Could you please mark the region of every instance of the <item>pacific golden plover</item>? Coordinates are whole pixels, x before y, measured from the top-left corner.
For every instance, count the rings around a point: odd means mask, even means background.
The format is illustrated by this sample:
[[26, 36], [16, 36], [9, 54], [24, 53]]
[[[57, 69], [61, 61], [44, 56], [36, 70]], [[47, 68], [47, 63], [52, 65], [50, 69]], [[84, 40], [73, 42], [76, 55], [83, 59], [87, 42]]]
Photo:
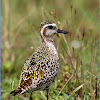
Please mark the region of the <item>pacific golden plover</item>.
[[50, 85], [53, 83], [58, 74], [60, 65], [59, 61], [59, 57], [56, 49], [54, 44], [53, 37], [54, 35], [58, 33], [62, 33], [67, 34], [68, 32], [58, 29], [57, 25], [54, 23], [50, 21], [43, 21], [40, 26], [41, 42], [41, 44], [33, 54], [28, 58], [24, 64], [24, 66], [23, 66], [20, 78], [19, 86], [13, 91], [9, 93], [12, 94], [14, 96], [22, 94], [26, 92], [30, 92], [30, 100], [32, 100], [32, 92], [38, 90], [46, 90], [47, 92], [47, 100], [48, 100], [49, 92]]

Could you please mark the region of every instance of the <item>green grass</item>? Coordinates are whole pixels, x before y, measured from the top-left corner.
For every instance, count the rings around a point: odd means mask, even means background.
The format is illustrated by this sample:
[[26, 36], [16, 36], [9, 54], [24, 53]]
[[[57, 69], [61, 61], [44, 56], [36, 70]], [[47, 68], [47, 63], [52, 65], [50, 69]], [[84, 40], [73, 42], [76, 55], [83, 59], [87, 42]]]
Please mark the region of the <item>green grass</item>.
[[[52, 100], [91, 100], [89, 99], [98, 100], [99, 98], [99, 65], [99, 0], [94, 1], [94, 0], [89, 1], [85, 0], [50, 0], [29, 0], [31, 1], [23, 0], [24, 1], [18, 0], [10, 0], [7, 4], [9, 8], [8, 13], [8, 17], [9, 18], [5, 19], [5, 14], [7, 14], [7, 12], [5, 12], [5, 6], [3, 5], [6, 5], [4, 0], [2, 0], [1, 3], [1, 58], [1, 62], [2, 60], [1, 67], [1, 79], [2, 77], [1, 86], [1, 99], [4, 100], [28, 100], [29, 98], [29, 93], [26, 93], [26, 97], [23, 95], [12, 97], [9, 93], [13, 90], [18, 86], [21, 70], [25, 61], [35, 50], [39, 45], [41, 40], [40, 39], [39, 26], [41, 21], [45, 20], [49, 20], [53, 21], [58, 24], [58, 27], [64, 29], [64, 30], [69, 31], [70, 35], [64, 35], [60, 34], [60, 38], [54, 37], [55, 44], [57, 48], [59, 54], [60, 60], [60, 65], [61, 63], [59, 74], [57, 78], [50, 88], [50, 95], [49, 99]], [[33, 96], [34, 100], [45, 100], [46, 92], [42, 92], [36, 91], [34, 93], [33, 91]], [[76, 48], [72, 47], [73, 41], [75, 41], [79, 42], [80, 47]], [[5, 20], [8, 20], [8, 25], [7, 24]], [[8, 26], [6, 30], [5, 26], [6, 28], [5, 24], [6, 25]], [[4, 44], [7, 43], [8, 41], [8, 44]], [[8, 35], [7, 33], [8, 30]]]

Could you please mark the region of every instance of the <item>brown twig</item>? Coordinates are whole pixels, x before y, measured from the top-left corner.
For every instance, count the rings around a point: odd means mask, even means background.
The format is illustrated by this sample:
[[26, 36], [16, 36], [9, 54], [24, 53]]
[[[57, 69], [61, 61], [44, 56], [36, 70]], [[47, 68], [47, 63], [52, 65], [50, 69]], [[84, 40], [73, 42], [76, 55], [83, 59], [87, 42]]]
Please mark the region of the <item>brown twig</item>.
[[9, 36], [8, 31], [8, 0], [5, 0], [4, 3], [4, 34], [5, 46], [4, 55], [4, 59], [2, 60], [7, 61], [9, 58], [9, 54], [8, 50], [10, 45], [9, 44], [9, 39], [8, 41]]
[[71, 52], [68, 45], [64, 35], [63, 34], [63, 38], [65, 42], [67, 45], [67, 52], [69, 57], [74, 70], [76, 69], [76, 65], [74, 64]]
[[90, 90], [91, 96], [91, 100], [93, 100], [93, 89], [92, 85], [93, 77], [91, 74], [93, 73], [93, 68], [92, 70], [94, 58], [92, 57], [94, 57], [93, 54], [93, 50], [92, 50], [91, 63], [91, 68], [90, 81]]

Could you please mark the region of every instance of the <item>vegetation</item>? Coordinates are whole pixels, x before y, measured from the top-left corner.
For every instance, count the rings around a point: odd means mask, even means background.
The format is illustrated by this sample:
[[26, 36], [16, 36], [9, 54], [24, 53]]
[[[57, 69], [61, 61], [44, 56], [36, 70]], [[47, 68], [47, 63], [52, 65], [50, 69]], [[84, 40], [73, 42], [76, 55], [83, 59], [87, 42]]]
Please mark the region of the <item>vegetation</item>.
[[[1, 98], [3, 100], [28, 100], [29, 98], [29, 93], [23, 94], [19, 96], [13, 97], [9, 94], [9, 93], [17, 87], [19, 82], [21, 70], [25, 61], [35, 50], [39, 45], [41, 40], [40, 39], [39, 26], [42, 20], [49, 20], [53, 21], [58, 24], [59, 28], [69, 31], [69, 35], [65, 35], [59, 34], [60, 38], [54, 36], [55, 44], [57, 48], [59, 54], [61, 67], [60, 68], [59, 74], [57, 78], [50, 88], [50, 93], [49, 100], [98, 100], [99, 98], [99, 42], [99, 0], [90, 0], [92, 1], [86, 0], [2, 0], [1, 3], [1, 62]], [[33, 96], [34, 100], [45, 100], [46, 92], [34, 91]]]

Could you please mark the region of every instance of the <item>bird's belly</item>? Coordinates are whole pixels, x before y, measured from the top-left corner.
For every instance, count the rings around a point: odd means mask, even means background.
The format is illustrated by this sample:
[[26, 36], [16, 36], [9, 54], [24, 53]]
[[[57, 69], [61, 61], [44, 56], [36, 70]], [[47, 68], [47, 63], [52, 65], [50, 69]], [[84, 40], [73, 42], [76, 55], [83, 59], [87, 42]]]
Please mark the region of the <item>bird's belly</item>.
[[43, 76], [43, 78], [39, 81], [42, 81], [38, 84], [37, 85], [37, 90], [45, 90], [46, 87], [51, 85], [53, 83], [57, 76], [59, 72], [59, 70], [60, 64], [58, 62], [54, 68], [51, 67], [47, 69], [49, 70], [46, 70], [46, 71]]

